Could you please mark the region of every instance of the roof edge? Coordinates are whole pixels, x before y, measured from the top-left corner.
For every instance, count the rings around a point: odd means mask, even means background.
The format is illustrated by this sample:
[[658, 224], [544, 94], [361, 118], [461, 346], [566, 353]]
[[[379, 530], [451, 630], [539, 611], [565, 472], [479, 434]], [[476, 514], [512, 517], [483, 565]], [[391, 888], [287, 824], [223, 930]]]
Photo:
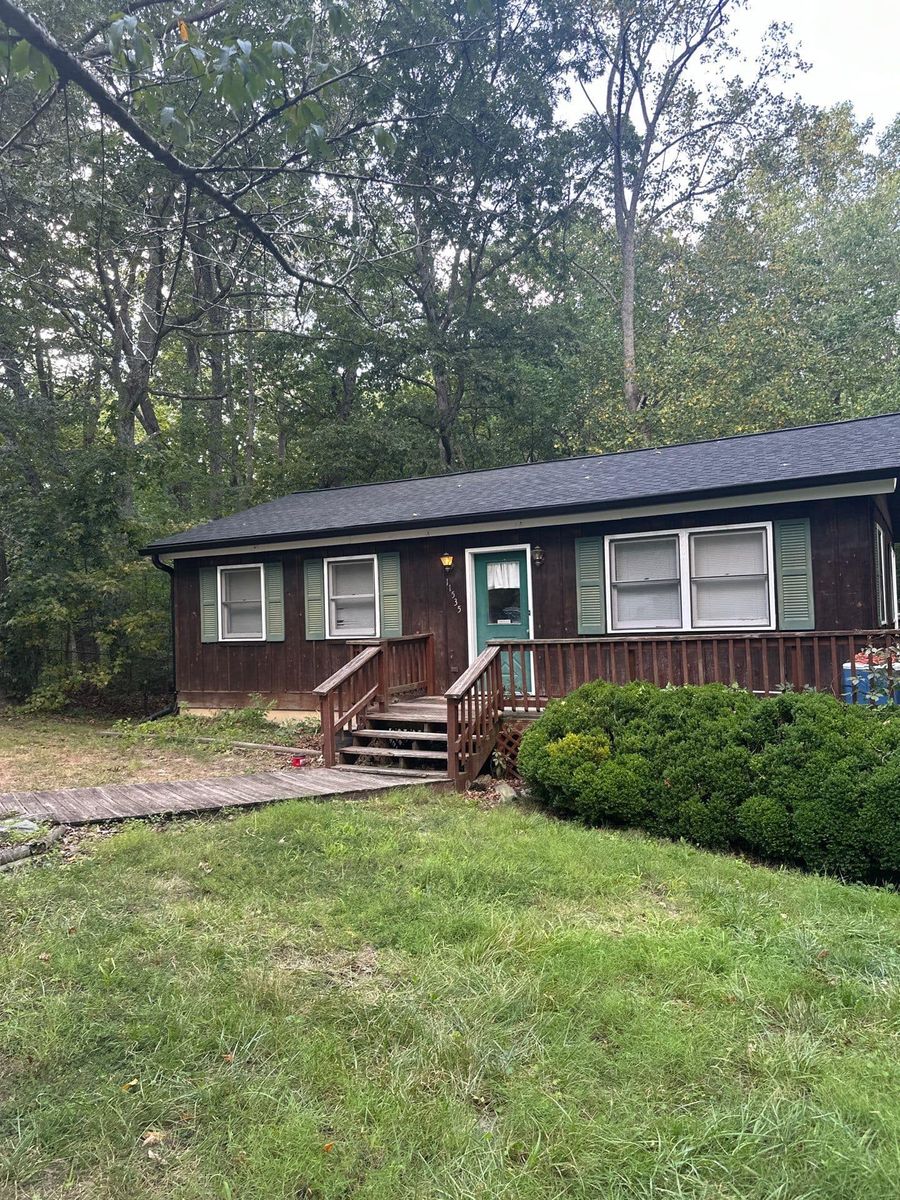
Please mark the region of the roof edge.
[[468, 524], [482, 525], [487, 528], [505, 522], [534, 519], [544, 520], [556, 516], [600, 513], [617, 510], [624, 504], [637, 510], [673, 503], [683, 499], [687, 503], [769, 494], [776, 488], [780, 492], [796, 492], [818, 486], [847, 485], [897, 478], [881, 469], [803, 477], [786, 481], [770, 480], [738, 488], [712, 488], [652, 494], [627, 500], [593, 501], [536, 508], [521, 508], [487, 515], [482, 511], [435, 518], [419, 518], [413, 521], [394, 521], [371, 525], [340, 526], [320, 533], [304, 530], [295, 530], [255, 537], [251, 534], [211, 540], [171, 542], [157, 541], [139, 549], [141, 556], [222, 550], [250, 545], [257, 546], [269, 545], [274, 547], [303, 538], [314, 540], [324, 546], [346, 537], [367, 537], [374, 541], [388, 533], [433, 529]]

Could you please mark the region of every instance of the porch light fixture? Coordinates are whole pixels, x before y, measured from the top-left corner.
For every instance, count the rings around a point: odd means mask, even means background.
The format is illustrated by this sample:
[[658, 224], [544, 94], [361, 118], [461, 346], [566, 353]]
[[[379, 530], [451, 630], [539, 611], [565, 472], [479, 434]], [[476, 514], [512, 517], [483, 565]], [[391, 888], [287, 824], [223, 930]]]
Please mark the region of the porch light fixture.
[[440, 561], [446, 575], [448, 576], [453, 567], [454, 561], [453, 554], [445, 552], [440, 555]]
[[540, 545], [535, 545], [532, 550], [531, 555], [533, 564], [537, 567], [539, 567], [544, 563], [545, 557], [545, 553], [543, 549]]

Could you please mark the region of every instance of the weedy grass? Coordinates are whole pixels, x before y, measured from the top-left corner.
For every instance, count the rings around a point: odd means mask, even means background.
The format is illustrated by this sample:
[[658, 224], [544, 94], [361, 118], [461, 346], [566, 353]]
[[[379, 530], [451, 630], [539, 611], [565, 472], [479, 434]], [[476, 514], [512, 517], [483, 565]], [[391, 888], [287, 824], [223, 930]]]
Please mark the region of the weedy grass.
[[471, 800], [422, 791], [354, 804], [291, 802], [228, 818], [131, 825], [70, 865], [37, 867], [0, 880], [0, 1196], [197, 1200], [497, 1200], [635, 1200], [894, 1200], [900, 1175], [900, 897], [624, 833], [589, 830], [509, 805], [481, 811]]
[[[199, 718], [173, 718], [163, 730], [156, 725], [132, 727], [129, 722], [127, 736], [109, 736], [110, 730], [123, 731], [124, 725], [111, 726], [110, 721], [56, 717], [28, 717], [14, 710], [0, 715], [0, 792], [59, 788], [137, 782], [159, 782], [277, 769], [284, 764], [275, 753], [231, 749], [234, 741], [243, 740], [282, 742], [285, 734], [273, 725], [271, 737], [247, 738], [244, 725], [234, 720], [227, 729], [222, 722], [210, 722], [211, 732]], [[214, 745], [197, 743], [195, 737], [208, 734], [217, 738]]]

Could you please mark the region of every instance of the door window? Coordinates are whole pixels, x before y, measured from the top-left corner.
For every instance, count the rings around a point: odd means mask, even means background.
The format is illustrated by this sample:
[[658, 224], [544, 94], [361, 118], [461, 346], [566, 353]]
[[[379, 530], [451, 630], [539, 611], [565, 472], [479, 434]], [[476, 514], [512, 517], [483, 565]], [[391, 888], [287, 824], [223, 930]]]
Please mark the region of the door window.
[[519, 625], [522, 620], [520, 565], [517, 561], [487, 563], [487, 572], [488, 623], [494, 625]]

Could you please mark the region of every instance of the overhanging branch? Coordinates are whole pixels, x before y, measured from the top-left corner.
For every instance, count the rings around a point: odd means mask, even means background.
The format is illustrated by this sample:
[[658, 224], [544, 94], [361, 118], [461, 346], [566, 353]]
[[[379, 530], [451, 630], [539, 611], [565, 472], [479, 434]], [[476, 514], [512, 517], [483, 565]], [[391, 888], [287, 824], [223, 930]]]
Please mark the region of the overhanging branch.
[[206, 177], [180, 158], [142, 126], [100, 81], [38, 21], [9, 0], [0, 0], [0, 20], [43, 54], [55, 69], [62, 84], [72, 82], [92, 100], [100, 112], [120, 128], [155, 160], [230, 215], [246, 233], [272, 256], [286, 274], [301, 283], [341, 288], [332, 281], [312, 276], [301, 270], [284, 254], [270, 234], [248, 213], [230, 197], [212, 184]]

